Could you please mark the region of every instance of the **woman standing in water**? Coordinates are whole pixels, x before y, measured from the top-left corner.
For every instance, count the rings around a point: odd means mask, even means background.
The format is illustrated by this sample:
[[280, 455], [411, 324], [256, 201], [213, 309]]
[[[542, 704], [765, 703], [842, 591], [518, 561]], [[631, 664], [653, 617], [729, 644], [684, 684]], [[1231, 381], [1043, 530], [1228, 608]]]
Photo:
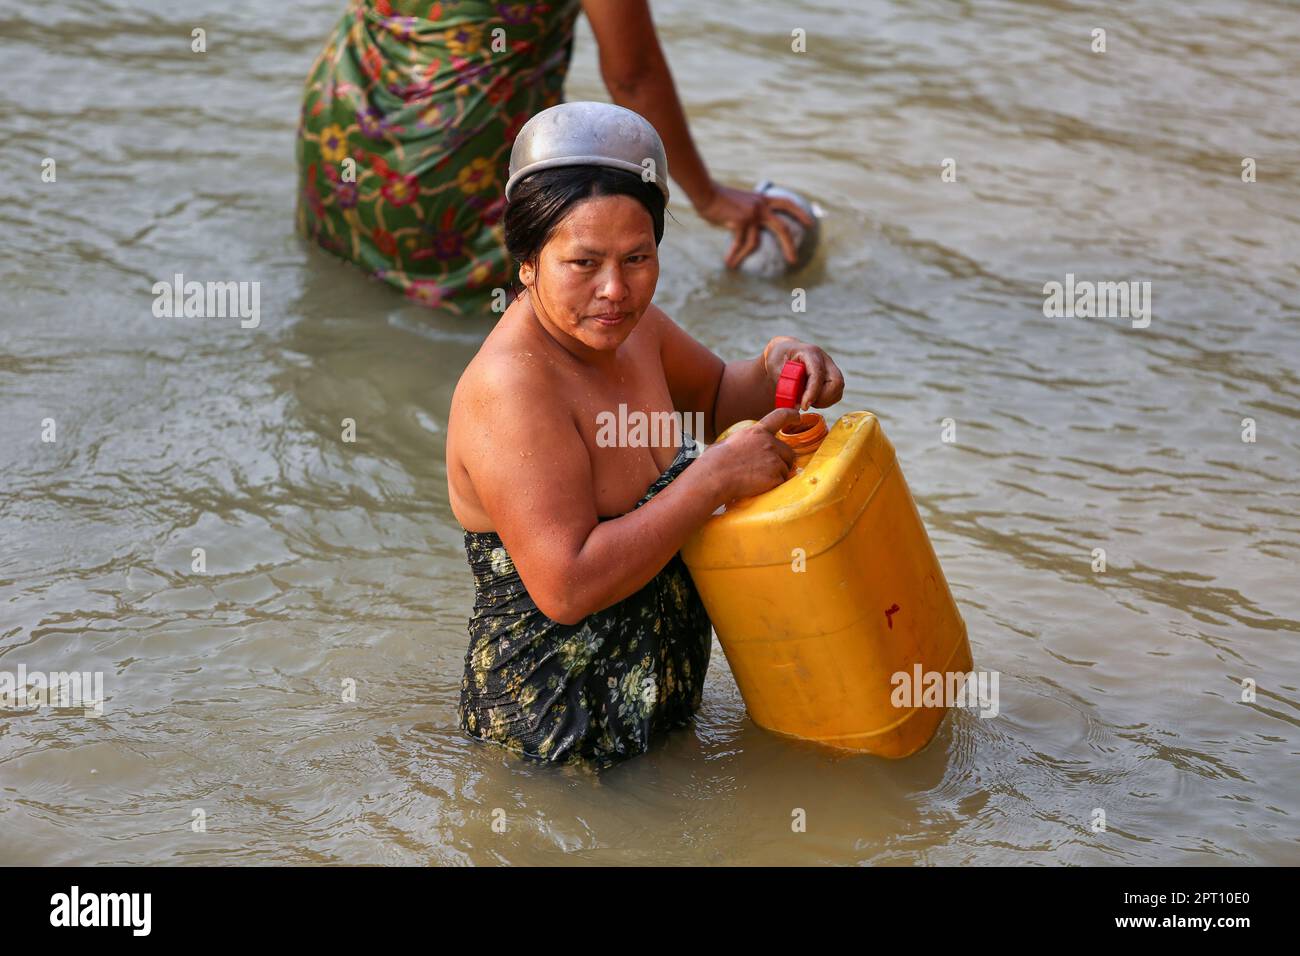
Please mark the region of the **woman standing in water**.
[[335, 31], [310, 70], [298, 133], [299, 194], [296, 224], [301, 234], [425, 304], [460, 311], [453, 300], [463, 293], [507, 285], [510, 269], [501, 219], [506, 162], [515, 137], [531, 116], [562, 101], [577, 14], [585, 11], [600, 49], [601, 75], [613, 101], [645, 116], [662, 135], [677, 181], [702, 219], [735, 233], [725, 264], [732, 269], [756, 247], [763, 226], [775, 232], [789, 261], [795, 261], [794, 243], [776, 208], [810, 224], [810, 218], [795, 203], [717, 184], [710, 176], [693, 143], [671, 75], [656, 36], [647, 0], [550, 0], [546, 2], [493, 2], [489, 0], [352, 0]]
[[[448, 420], [447, 469], [451, 508], [462, 526], [476, 593], [460, 699], [460, 720], [466, 732], [528, 756], [553, 761], [588, 759], [602, 765], [644, 752], [657, 732], [686, 724], [699, 705], [710, 654], [711, 623], [678, 551], [688, 536], [726, 502], [767, 491], [785, 479], [793, 453], [774, 433], [799, 418], [793, 408], [773, 411], [776, 382], [786, 361], [796, 357], [810, 373], [801, 405], [827, 407], [842, 397], [843, 376], [824, 350], [788, 337], [772, 338], [760, 357], [726, 363], [678, 327], [652, 300], [659, 274], [657, 249], [663, 234], [667, 186], [629, 171], [643, 155], [664, 167], [663, 144], [646, 120], [610, 104], [568, 103], [539, 114], [528, 126], [545, 130], [548, 156], [512, 168], [504, 234], [525, 290], [506, 310], [457, 384]], [[737, 420], [763, 419], [700, 454], [691, 435], [672, 448], [602, 441], [599, 420], [621, 406], [647, 417], [702, 413], [707, 442]], [[619, 155], [593, 156], [592, 143], [616, 144]], [[514, 153], [528, 149], [532, 130], [524, 128]], [[578, 142], [565, 158], [564, 139]]]

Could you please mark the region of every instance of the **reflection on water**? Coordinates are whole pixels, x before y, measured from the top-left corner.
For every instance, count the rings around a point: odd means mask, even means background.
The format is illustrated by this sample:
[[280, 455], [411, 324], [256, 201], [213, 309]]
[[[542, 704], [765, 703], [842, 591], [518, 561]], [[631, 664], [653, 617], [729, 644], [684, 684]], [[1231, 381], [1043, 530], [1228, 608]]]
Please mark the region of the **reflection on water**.
[[[748, 719], [718, 647], [697, 726], [607, 774], [531, 767], [461, 736], [454, 721], [472, 587], [445, 486], [443, 441], [451, 390], [491, 323], [429, 314], [299, 242], [292, 232], [293, 132], [302, 77], [337, 12], [335, 0], [233, 13], [207, 2], [188, 15], [119, 1], [0, 9], [4, 52], [0, 380], [0, 668], [103, 670], [108, 701], [103, 719], [56, 713], [0, 715], [0, 859], [4, 862], [373, 862], [1296, 863], [1300, 531], [1297, 291], [1297, 18], [1278, 2], [1116, 5], [1105, 13], [1068, 4], [883, 2], [808, 7], [754, 0], [701, 15], [681, 1], [654, 5], [696, 137], [719, 177], [741, 185], [769, 176], [827, 207], [825, 252], [802, 277], [809, 311], [792, 315], [788, 284], [747, 281], [717, 268], [727, 240], [680, 206], [666, 237], [658, 302], [719, 355], [754, 355], [771, 334], [792, 333], [826, 346], [848, 373], [843, 411], [874, 409], [892, 437], [965, 617], [978, 666], [1002, 673], [999, 716], [953, 713], [927, 751], [900, 763], [836, 754], [760, 731]], [[198, 280], [260, 281], [262, 321], [153, 318], [149, 287], [179, 272]], [[1042, 286], [1066, 278], [1152, 282], [1153, 322], [1044, 317]], [[568, 97], [605, 99], [584, 21]], [[210, 53], [197, 60], [181, 38], [206, 22]], [[807, 53], [789, 52], [792, 28], [807, 30]], [[1088, 49], [1096, 25], [1108, 30], [1105, 55]], [[57, 183], [38, 178], [45, 156], [57, 158]], [[1256, 159], [1258, 182], [1241, 182], [1242, 158]], [[195, 547], [206, 554], [207, 576], [191, 573]], [[44, 419], [56, 420], [57, 442], [39, 440]], [[1244, 678], [1258, 682], [1255, 702], [1240, 701]], [[943, 159], [955, 159], [956, 182], [940, 181]]]

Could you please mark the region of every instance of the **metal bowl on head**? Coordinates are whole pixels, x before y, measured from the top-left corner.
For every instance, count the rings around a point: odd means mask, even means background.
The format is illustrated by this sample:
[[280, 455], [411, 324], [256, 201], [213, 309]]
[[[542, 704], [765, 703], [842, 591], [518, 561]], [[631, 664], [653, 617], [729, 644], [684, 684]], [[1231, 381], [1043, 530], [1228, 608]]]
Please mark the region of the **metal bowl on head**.
[[658, 186], [666, 203], [669, 195], [667, 157], [662, 141], [652, 125], [636, 112], [612, 104], [590, 101], [574, 101], [560, 104], [537, 113], [521, 129], [512, 147], [506, 193], [509, 201], [518, 182], [532, 173], [556, 167], [582, 165], [604, 166], [634, 173]]

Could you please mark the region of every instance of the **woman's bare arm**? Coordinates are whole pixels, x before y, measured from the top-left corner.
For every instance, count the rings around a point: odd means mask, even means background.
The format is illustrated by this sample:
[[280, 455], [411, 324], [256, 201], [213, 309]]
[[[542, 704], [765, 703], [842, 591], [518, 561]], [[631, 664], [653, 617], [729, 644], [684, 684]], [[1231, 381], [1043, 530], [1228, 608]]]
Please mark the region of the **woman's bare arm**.
[[713, 199], [714, 184], [695, 145], [667, 62], [657, 37], [647, 0], [583, 0], [583, 7], [598, 45], [602, 78], [614, 102], [643, 116], [654, 126], [664, 143], [672, 178], [680, 185], [697, 209]]
[[688, 196], [697, 214], [705, 221], [733, 232], [733, 242], [725, 258], [726, 267], [734, 269], [758, 245], [764, 227], [775, 235], [788, 262], [796, 262], [796, 245], [789, 224], [775, 213], [780, 210], [811, 227], [813, 219], [794, 201], [726, 186], [713, 180], [693, 141], [669, 66], [657, 37], [647, 0], [582, 0], [599, 49], [601, 75], [614, 103], [637, 112], [651, 122], [664, 142], [670, 174]]

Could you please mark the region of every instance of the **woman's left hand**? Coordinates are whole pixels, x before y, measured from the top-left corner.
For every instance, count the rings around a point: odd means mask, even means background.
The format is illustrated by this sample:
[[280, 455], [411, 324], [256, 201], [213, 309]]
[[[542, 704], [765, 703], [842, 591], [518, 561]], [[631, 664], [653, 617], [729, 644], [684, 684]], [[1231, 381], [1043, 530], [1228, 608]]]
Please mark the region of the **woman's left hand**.
[[770, 341], [764, 351], [763, 358], [766, 372], [774, 390], [787, 361], [796, 360], [802, 363], [807, 370], [808, 374], [804, 392], [800, 399], [799, 407], [802, 411], [810, 407], [828, 407], [842, 399], [844, 387], [843, 375], [828, 353], [819, 347], [788, 336], [778, 336]]

